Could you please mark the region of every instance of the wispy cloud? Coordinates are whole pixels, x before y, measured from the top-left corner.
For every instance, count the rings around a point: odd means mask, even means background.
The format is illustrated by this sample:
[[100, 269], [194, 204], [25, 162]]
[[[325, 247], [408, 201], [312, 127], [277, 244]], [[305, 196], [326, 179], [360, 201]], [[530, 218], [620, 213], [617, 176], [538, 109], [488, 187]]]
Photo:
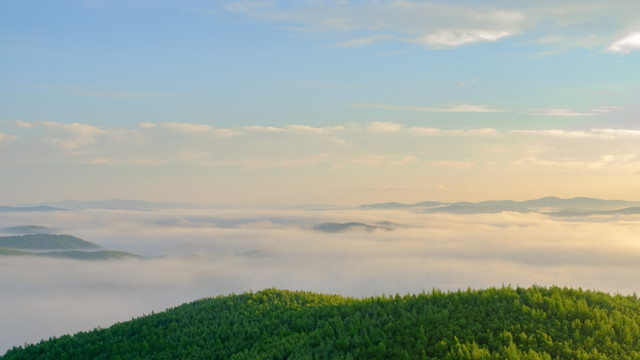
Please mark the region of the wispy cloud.
[[18, 127], [25, 128], [32, 128], [36, 126], [36, 124], [34, 123], [24, 121], [20, 120], [15, 120], [14, 122]]
[[636, 31], [622, 37], [610, 44], [607, 49], [609, 52], [623, 54], [628, 54], [634, 51], [640, 50], [640, 31]]
[[588, 138], [594, 138], [606, 140], [613, 140], [634, 137], [640, 137], [640, 130], [620, 129], [601, 129], [579, 130], [545, 129], [547, 130], [511, 130], [510, 133], [523, 134], [528, 134], [532, 135], [550, 137], [583, 139]]
[[453, 136], [499, 136], [503, 134], [496, 129], [492, 128], [468, 129], [441, 129], [437, 128], [417, 127], [411, 127], [407, 129], [408, 134], [419, 135], [430, 135]]
[[[533, 42], [550, 49], [541, 53], [556, 54], [572, 48], [603, 49], [613, 53], [627, 54], [640, 48], [640, 32], [635, 31], [612, 41], [620, 32], [637, 25], [638, 6], [627, 1], [613, 0], [606, 3], [593, 5], [571, 0], [561, 4], [517, 3], [492, 3], [480, 5], [470, 5], [440, 1], [429, 2], [384, 0], [379, 1], [319, 2], [300, 2], [289, 6], [273, 1], [233, 1], [226, 7], [228, 11], [247, 16], [257, 20], [278, 23], [293, 31], [304, 32], [308, 34], [330, 34], [331, 39], [338, 37], [346, 40], [338, 41], [338, 46], [353, 47], [372, 45], [384, 41], [392, 41], [416, 44], [429, 49], [447, 49], [482, 43], [494, 42], [519, 35], [530, 35], [539, 39]], [[525, 42], [532, 44], [530, 37]]]
[[330, 32], [335, 31], [347, 33], [346, 38], [351, 33], [370, 33], [370, 35], [352, 38], [338, 43], [339, 46], [351, 47], [364, 46], [385, 40], [391, 40], [419, 44], [433, 49], [450, 48], [484, 42], [491, 42], [520, 33], [526, 21], [525, 13], [517, 10], [484, 6], [472, 6], [440, 2], [394, 1], [387, 0], [378, 2], [357, 1], [353, 2], [309, 2], [288, 8], [279, 5], [275, 2], [235, 1], [227, 5], [227, 10], [247, 15], [259, 20], [298, 25], [298, 30], [321, 32]]
[[470, 81], [459, 81], [456, 87], [464, 87], [470, 84], [474, 84], [478, 82], [478, 78], [477, 77], [473, 77]]
[[547, 109], [542, 109], [531, 112], [526, 114], [533, 115], [545, 116], [562, 117], [571, 117], [592, 116], [596, 116], [596, 113], [588, 112], [581, 112], [570, 109], [564, 108], [549, 108]]
[[424, 36], [422, 40], [426, 45], [432, 48], [451, 48], [476, 43], [496, 41], [515, 34], [515, 31], [501, 30], [466, 29], [445, 29]]
[[504, 110], [492, 108], [487, 105], [483, 105], [461, 104], [448, 106], [434, 107], [411, 105], [398, 105], [375, 103], [360, 103], [352, 105], [357, 108], [364, 108], [388, 110], [412, 111], [421, 112], [430, 112], [453, 113], [492, 113], [503, 112]]
[[337, 46], [342, 47], [362, 47], [370, 45], [374, 43], [386, 40], [392, 40], [396, 38], [391, 35], [374, 35], [371, 36], [344, 41], [337, 44]]
[[183, 123], [168, 123], [163, 125], [165, 127], [169, 129], [184, 132], [196, 133], [205, 132], [211, 132], [213, 129], [213, 127], [205, 124]]
[[1, 144], [16, 140], [17, 138], [16, 136], [0, 133], [0, 144]]
[[368, 130], [375, 133], [382, 133], [397, 132], [401, 131], [404, 127], [403, 125], [395, 123], [389, 122], [373, 122], [368, 125]]
[[74, 123], [68, 124], [46, 121], [41, 123], [47, 130], [50, 135], [47, 139], [53, 144], [67, 150], [75, 150], [88, 145], [96, 143], [97, 137], [107, 133], [106, 131], [99, 127], [88, 124], [80, 123]]

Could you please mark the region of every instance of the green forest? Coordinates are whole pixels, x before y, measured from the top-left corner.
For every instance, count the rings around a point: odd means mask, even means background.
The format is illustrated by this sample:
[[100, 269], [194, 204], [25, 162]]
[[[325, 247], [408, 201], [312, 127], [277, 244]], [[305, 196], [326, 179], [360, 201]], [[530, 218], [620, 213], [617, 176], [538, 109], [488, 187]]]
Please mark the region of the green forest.
[[11, 349], [1, 359], [334, 359], [640, 359], [640, 302], [635, 295], [625, 296], [578, 289], [534, 286], [530, 288], [508, 287], [450, 292], [435, 290], [415, 295], [401, 295], [354, 298], [308, 292], [270, 289], [242, 294], [203, 299], [162, 312], [141, 317], [106, 328], [43, 340], [39, 343]]

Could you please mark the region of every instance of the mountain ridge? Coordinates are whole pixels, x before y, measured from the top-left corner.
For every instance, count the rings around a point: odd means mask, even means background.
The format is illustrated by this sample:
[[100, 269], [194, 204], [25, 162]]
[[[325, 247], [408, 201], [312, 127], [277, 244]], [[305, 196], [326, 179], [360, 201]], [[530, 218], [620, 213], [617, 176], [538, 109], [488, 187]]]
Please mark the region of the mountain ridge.
[[[476, 202], [469, 202], [465, 201], [449, 203], [433, 201], [427, 201], [410, 204], [406, 204], [394, 202], [367, 204], [358, 206], [359, 209], [413, 209], [428, 213], [476, 214], [508, 212], [516, 212], [525, 213], [536, 212], [550, 214], [565, 211], [574, 211], [583, 210], [586, 215], [590, 212], [599, 213], [620, 211], [626, 208], [640, 207], [640, 201], [608, 200], [587, 197], [561, 198], [553, 196], [548, 196], [542, 198], [522, 201], [506, 200], [491, 200]], [[634, 213], [629, 210], [628, 214]]]

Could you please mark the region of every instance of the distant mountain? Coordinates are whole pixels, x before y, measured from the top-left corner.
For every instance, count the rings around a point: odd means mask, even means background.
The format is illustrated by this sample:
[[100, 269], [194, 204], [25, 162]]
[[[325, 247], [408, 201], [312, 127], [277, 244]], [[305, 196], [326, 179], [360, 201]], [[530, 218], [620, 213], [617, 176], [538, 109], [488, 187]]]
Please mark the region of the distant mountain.
[[377, 230], [384, 230], [389, 231], [394, 230], [387, 226], [378, 226], [370, 225], [358, 222], [338, 223], [332, 222], [328, 222], [317, 225], [313, 228], [316, 231], [328, 233], [336, 233], [350, 231], [364, 231], [369, 232]]
[[0, 232], [15, 234], [35, 234], [54, 233], [55, 230], [47, 227], [35, 225], [23, 225], [21, 226], [15, 226], [7, 228], [1, 229], [0, 228]]
[[508, 204], [508, 202], [487, 202], [485, 203], [456, 203], [451, 205], [435, 208], [425, 210], [425, 212], [442, 213], [465, 214], [493, 214], [505, 212], [510, 212], [527, 213], [532, 211], [525, 207], [516, 205]]
[[111, 199], [112, 200], [96, 201], [78, 201], [72, 200], [53, 202], [47, 202], [39, 204], [39, 206], [50, 207], [58, 207], [73, 210], [96, 209], [111, 209], [134, 210], [151, 210], [174, 209], [182, 209], [197, 208], [196, 205], [185, 203], [168, 203], [170, 202], [159, 203], [137, 200], [133, 200]]
[[617, 210], [601, 211], [577, 210], [566, 210], [554, 212], [550, 212], [546, 213], [548, 215], [562, 217], [592, 216], [595, 215], [613, 215], [618, 214], [629, 215], [633, 215], [640, 214], [640, 207], [627, 207], [629, 208], [615, 209]]
[[0, 236], [0, 247], [27, 250], [65, 250], [88, 249], [96, 249], [101, 248], [97, 245], [71, 235], [43, 234], [29, 234], [27, 235], [5, 236]]
[[450, 203], [444, 203], [436, 201], [425, 201], [417, 203], [409, 204], [404, 204], [396, 202], [380, 203], [368, 204], [360, 205], [359, 208], [364, 209], [382, 209], [405, 208], [428, 207], [435, 207], [444, 205], [448, 205]]
[[16, 207], [0, 206], [0, 212], [36, 212], [59, 211], [63, 211], [68, 209], [58, 207], [46, 206], [20, 206]]
[[539, 199], [525, 201], [518, 203], [529, 208], [544, 208], [567, 209], [609, 210], [613, 210], [628, 207], [640, 206], [640, 202], [636, 202], [620, 200], [606, 200], [594, 198], [580, 197], [565, 199], [554, 197], [547, 197]]
[[542, 212], [550, 215], [565, 216], [560, 214], [573, 214], [571, 216], [577, 216], [592, 213], [603, 213], [609, 211], [617, 211], [614, 213], [621, 213], [634, 214], [633, 210], [625, 210], [640, 206], [640, 202], [635, 202], [620, 200], [605, 200], [593, 198], [581, 197], [566, 199], [555, 197], [546, 197], [538, 199], [523, 201], [503, 200], [499, 201], [467, 202], [444, 203], [435, 201], [428, 201], [412, 204], [403, 204], [395, 202], [360, 205], [360, 209], [382, 209], [409, 208], [425, 212], [432, 213], [473, 214], [511, 212], [527, 213], [532, 212]]

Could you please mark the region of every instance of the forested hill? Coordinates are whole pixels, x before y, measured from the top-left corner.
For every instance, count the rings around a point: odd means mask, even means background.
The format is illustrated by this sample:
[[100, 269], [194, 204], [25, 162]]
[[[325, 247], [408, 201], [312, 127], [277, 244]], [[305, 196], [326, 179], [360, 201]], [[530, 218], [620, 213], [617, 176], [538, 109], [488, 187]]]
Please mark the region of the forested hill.
[[528, 289], [504, 287], [500, 289], [474, 290], [445, 293], [435, 290], [427, 294], [358, 299], [304, 292], [271, 290], [199, 300], [164, 312], [143, 317], [102, 329], [62, 337], [10, 350], [0, 359], [313, 359], [603, 359], [637, 359], [640, 355], [640, 302], [636, 296], [612, 296], [604, 293], [569, 289], [532, 287]]
[[100, 247], [95, 244], [76, 237], [71, 235], [41, 234], [26, 234], [28, 235], [4, 236], [0, 236], [0, 247], [3, 247], [17, 249], [40, 250], [59, 250], [82, 249], [97, 249]]

